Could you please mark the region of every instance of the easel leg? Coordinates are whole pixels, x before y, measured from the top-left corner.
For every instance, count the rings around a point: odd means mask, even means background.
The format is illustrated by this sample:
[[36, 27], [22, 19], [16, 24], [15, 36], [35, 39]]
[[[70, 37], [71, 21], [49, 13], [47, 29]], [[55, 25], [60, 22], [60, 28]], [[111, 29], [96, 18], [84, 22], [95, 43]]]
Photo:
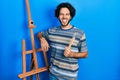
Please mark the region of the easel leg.
[[[31, 55], [31, 60], [30, 69], [31, 71], [34, 67], [33, 55]], [[30, 78], [30, 80], [32, 80], [33, 75], [31, 75]]]
[[[31, 57], [31, 61], [30, 70], [33, 70], [35, 66], [34, 65], [33, 54]], [[39, 75], [40, 74], [36, 74], [36, 80], [40, 80]], [[32, 74], [30, 77], [30, 80], [32, 80], [33, 76]]]
[[[23, 71], [23, 75], [26, 71], [26, 57], [25, 54], [26, 53], [25, 49], [26, 51], [25, 46], [25, 40], [22, 40], [22, 55], [23, 61], [22, 59]], [[26, 76], [25, 78], [22, 79], [25, 80], [26, 80]]]

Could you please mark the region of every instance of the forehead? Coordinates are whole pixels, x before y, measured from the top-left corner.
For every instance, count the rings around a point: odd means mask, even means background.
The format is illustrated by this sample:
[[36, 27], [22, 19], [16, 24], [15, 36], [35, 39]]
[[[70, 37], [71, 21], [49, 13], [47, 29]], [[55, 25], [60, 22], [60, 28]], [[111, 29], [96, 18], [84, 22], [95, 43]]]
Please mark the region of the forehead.
[[66, 8], [61, 8], [60, 11], [60, 13], [70, 13], [69, 9], [65, 7]]

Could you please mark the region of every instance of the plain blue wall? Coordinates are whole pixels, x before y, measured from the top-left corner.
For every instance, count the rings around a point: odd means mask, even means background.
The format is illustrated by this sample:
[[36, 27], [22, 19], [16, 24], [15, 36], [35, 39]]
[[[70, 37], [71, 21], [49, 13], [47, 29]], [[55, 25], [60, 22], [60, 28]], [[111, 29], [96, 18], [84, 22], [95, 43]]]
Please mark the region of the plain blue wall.
[[[119, 5], [120, 1], [118, 0], [30, 0], [31, 13], [32, 17], [33, 20], [36, 26], [37, 27], [33, 29], [35, 34], [39, 31], [45, 30], [46, 29], [51, 26], [59, 25], [59, 23], [55, 17], [54, 16], [54, 10], [57, 5], [62, 2], [70, 2], [75, 7], [77, 11], [76, 15], [71, 23], [71, 24], [78, 27], [83, 30], [86, 34], [87, 38], [87, 42], [89, 53], [89, 54], [88, 58], [79, 60], [80, 69], [79, 70], [79, 80], [120, 80], [120, 47], [119, 48], [120, 42], [120, 35], [119, 37], [120, 31], [120, 7]], [[21, 42], [24, 38], [26, 41], [27, 50], [31, 49], [30, 33], [28, 27], [28, 21], [27, 17], [25, 0], [1, 0], [0, 3], [0, 80], [22, 80], [18, 78], [18, 74], [22, 74], [22, 46]], [[43, 60], [42, 56], [38, 53], [38, 57], [39, 67], [44, 66]], [[48, 74], [49, 73], [45, 72], [40, 74], [41, 80], [48, 80]], [[30, 62], [30, 55], [28, 55], [27, 58], [27, 70], [29, 70]], [[35, 41], [37, 49], [39, 46], [39, 41], [38, 41], [35, 36]]]

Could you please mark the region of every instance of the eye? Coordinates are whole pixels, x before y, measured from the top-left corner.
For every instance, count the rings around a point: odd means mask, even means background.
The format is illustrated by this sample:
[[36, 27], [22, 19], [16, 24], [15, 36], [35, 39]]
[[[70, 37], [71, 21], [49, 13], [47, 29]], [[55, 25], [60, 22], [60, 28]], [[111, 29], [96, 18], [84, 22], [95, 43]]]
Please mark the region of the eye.
[[68, 12], [66, 15], [70, 15]]
[[65, 15], [62, 13], [58, 14], [61, 15]]

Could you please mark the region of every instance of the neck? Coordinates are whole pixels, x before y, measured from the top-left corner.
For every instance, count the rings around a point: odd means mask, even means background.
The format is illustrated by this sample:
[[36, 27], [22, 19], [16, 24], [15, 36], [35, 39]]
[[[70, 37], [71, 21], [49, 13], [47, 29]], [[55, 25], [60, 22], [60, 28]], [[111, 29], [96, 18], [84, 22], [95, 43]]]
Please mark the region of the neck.
[[72, 28], [72, 25], [69, 24], [65, 26], [61, 26], [62, 29], [66, 30]]

